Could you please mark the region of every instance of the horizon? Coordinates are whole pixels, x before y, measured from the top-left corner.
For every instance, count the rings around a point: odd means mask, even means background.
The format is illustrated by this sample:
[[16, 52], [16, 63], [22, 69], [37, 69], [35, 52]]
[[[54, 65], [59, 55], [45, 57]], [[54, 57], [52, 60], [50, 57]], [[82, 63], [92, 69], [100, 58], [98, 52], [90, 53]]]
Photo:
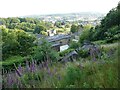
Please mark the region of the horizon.
[[[39, 15], [47, 15], [62, 14], [79, 13], [89, 12], [92, 13], [97, 13], [104, 14], [108, 13], [111, 9], [116, 7], [119, 1], [120, 0], [104, 0], [106, 1], [101, 0], [97, 1], [98, 0], [89, 0], [91, 1], [86, 0], [82, 1], [84, 0], [33, 0], [35, 1], [31, 0], [5, 0], [1, 1], [2, 4], [0, 6], [0, 10], [1, 12], [0, 17], [4, 18], [11, 17], [19, 17]], [[6, 8], [5, 6], [6, 4]]]

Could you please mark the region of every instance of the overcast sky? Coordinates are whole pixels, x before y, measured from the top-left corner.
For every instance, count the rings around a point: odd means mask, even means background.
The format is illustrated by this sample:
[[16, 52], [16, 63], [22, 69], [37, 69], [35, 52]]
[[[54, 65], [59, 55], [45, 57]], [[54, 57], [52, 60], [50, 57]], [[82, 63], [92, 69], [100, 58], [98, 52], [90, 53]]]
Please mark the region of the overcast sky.
[[108, 13], [112, 8], [116, 7], [119, 1], [120, 0], [0, 0], [0, 17], [12, 17], [28, 15], [32, 15], [49, 14], [64, 13], [81, 12], [93, 12]]

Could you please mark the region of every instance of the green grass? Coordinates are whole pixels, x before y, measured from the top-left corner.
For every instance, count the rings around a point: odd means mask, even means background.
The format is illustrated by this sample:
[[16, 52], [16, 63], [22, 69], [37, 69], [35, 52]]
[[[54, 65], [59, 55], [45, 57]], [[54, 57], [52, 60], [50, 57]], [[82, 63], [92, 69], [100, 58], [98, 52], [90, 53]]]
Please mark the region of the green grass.
[[101, 44], [106, 44], [106, 40], [98, 40], [100, 41], [95, 41], [92, 43], [100, 45]]
[[[105, 44], [100, 46], [105, 47], [102, 49], [104, 53], [105, 51], [106, 56], [102, 58], [97, 58], [97, 60], [95, 61], [89, 60], [89, 58], [79, 58], [77, 61], [73, 62], [68, 62], [64, 64], [59, 62], [55, 63], [54, 62], [52, 66], [50, 65], [49, 64], [49, 68], [52, 74], [52, 76], [46, 73], [48, 72], [46, 68], [43, 68], [34, 73], [25, 73], [20, 79], [23, 83], [21, 84], [25, 85], [26, 88], [30, 88], [33, 86], [36, 88], [117, 88], [118, 86], [118, 52], [118, 48], [117, 50], [118, 44], [116, 43], [113, 44]], [[111, 56], [108, 57], [107, 54], [111, 49], [115, 49], [111, 55]], [[58, 80], [58, 76], [62, 77], [60, 78], [62, 79]], [[40, 81], [38, 77], [42, 78], [41, 79]], [[46, 79], [43, 78], [44, 75]], [[16, 59], [18, 58], [13, 58]], [[56, 73], [55, 71], [56, 69]]]
[[17, 56], [12, 56], [10, 57], [5, 60], [0, 62], [0, 66], [1, 64], [3, 68], [7, 70], [14, 69], [14, 64], [18, 65], [17, 66], [21, 63], [22, 64], [24, 64], [25, 60], [27, 60], [28, 57], [26, 56], [27, 57]]
[[19, 56], [12, 56], [1, 62], [3, 65], [7, 65], [12, 64], [14, 63], [23, 61], [23, 57]]

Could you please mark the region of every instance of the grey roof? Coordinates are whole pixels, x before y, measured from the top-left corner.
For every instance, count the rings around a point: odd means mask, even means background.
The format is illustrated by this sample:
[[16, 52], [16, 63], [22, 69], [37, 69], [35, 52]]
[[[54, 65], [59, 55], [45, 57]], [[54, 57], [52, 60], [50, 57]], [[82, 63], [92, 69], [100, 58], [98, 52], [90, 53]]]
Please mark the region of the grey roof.
[[69, 57], [73, 55], [77, 55], [78, 53], [75, 51], [73, 51], [71, 52], [64, 57], [63, 56], [63, 60], [65, 60], [69, 58]]
[[48, 37], [45, 39], [49, 41], [47, 42], [52, 42], [64, 39], [70, 38], [72, 36], [70, 35], [57, 35], [49, 37]]
[[57, 44], [52, 44], [52, 47], [59, 46], [60, 46], [60, 43], [55, 43]]
[[39, 38], [43, 37], [43, 35], [41, 34], [35, 34], [36, 37]]
[[[71, 35], [54, 35], [56, 36], [51, 36], [44, 38], [49, 42], [59, 41], [59, 40], [71, 38]], [[42, 36], [38, 34], [39, 35], [36, 34], [37, 37], [42, 37]], [[40, 41], [38, 42], [39, 46], [42, 42]], [[56, 43], [56, 45], [57, 45], [57, 44]]]

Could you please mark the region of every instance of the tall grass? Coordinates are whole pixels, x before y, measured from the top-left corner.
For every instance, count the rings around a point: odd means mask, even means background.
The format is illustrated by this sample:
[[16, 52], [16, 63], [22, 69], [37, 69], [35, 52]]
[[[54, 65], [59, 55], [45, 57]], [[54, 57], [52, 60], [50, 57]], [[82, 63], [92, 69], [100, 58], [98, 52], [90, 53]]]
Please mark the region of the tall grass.
[[[3, 88], [117, 88], [118, 86], [118, 51], [116, 43], [115, 45], [111, 46], [105, 46], [105, 44], [103, 48], [103, 46], [102, 50], [104, 54], [102, 54], [101, 58], [97, 58], [94, 62], [94, 60], [90, 60], [87, 58], [82, 58], [74, 62], [67, 62], [64, 64], [63, 64], [59, 62], [53, 62], [51, 63], [48, 61], [40, 63], [37, 63], [35, 60], [31, 61], [26, 61], [25, 67], [22, 67], [20, 64], [17, 68], [15, 64], [15, 68], [16, 67], [14, 72], [12, 71], [6, 72], [3, 76]], [[113, 47], [114, 46], [116, 47]]]

